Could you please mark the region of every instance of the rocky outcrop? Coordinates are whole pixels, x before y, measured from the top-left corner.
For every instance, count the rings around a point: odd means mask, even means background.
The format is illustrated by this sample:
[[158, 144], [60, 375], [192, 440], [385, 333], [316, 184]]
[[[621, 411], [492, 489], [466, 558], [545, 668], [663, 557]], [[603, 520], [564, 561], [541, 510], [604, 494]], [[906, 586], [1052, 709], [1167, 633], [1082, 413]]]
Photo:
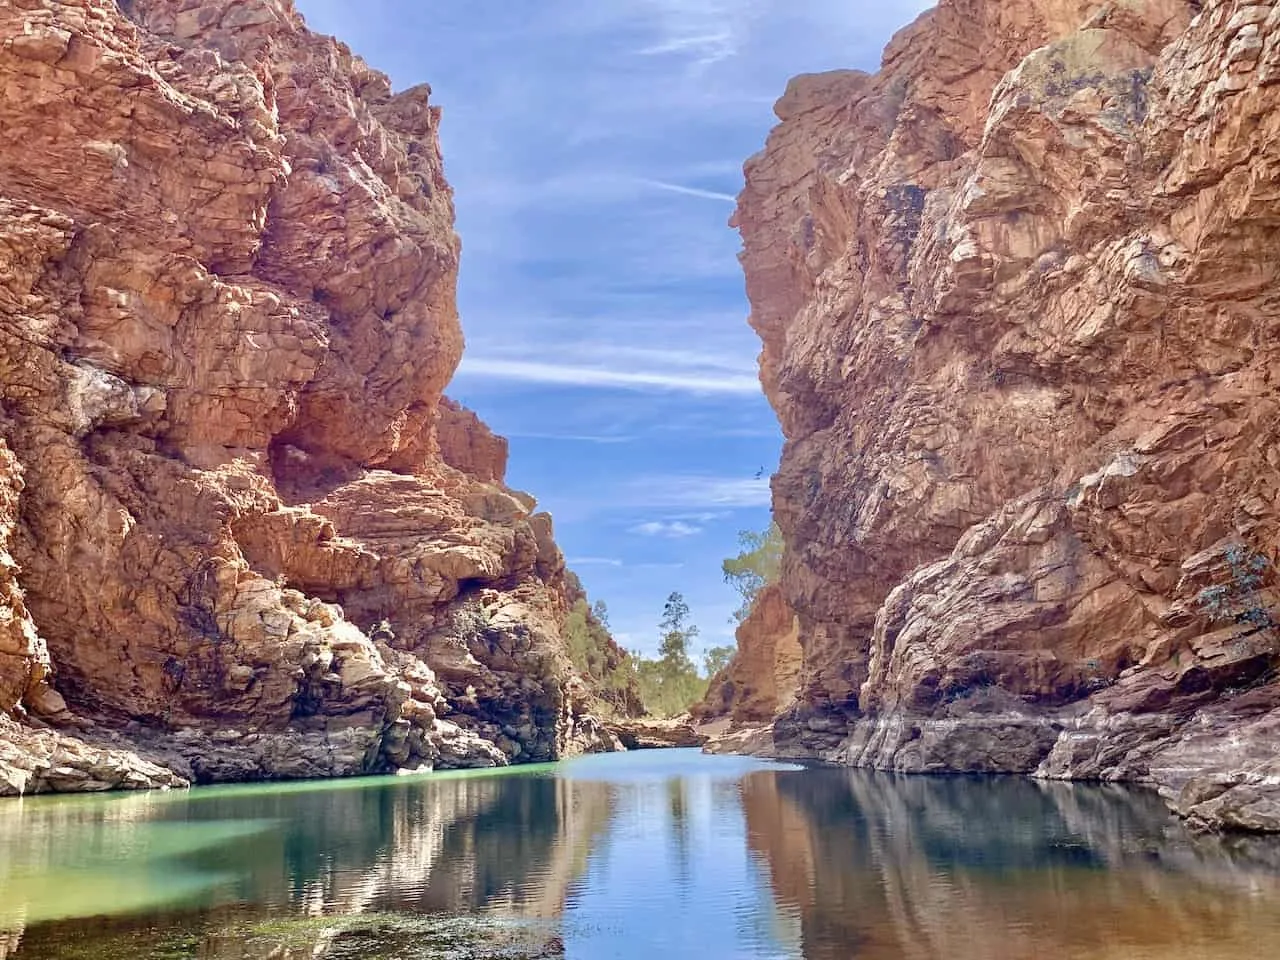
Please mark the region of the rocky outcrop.
[[49, 792], [97, 792], [121, 789], [160, 789], [189, 786], [189, 780], [177, 774], [169, 767], [142, 759], [132, 750], [108, 739], [91, 738], [91, 743], [81, 737], [65, 735], [51, 729], [32, 729], [21, 726], [9, 717], [0, 715], [0, 797]]
[[700, 747], [707, 743], [708, 735], [700, 732], [684, 718], [662, 719], [645, 717], [637, 719], [617, 719], [606, 722], [605, 727], [608, 733], [615, 737], [625, 750], [639, 750]]
[[692, 709], [693, 716], [703, 722], [729, 717], [734, 723], [757, 723], [769, 720], [792, 704], [797, 692], [802, 659], [797, 618], [778, 584], [769, 584], [762, 589], [753, 602], [749, 614], [736, 630], [736, 652], [730, 663], [710, 680], [706, 697]]
[[852, 763], [898, 770], [1024, 771], [1043, 776], [1153, 781], [1181, 813], [1216, 824], [1280, 830], [1280, 764], [1271, 745], [1280, 716], [1279, 639], [1272, 618], [1278, 525], [1276, 269], [1272, 238], [1280, 214], [1277, 89], [1280, 67], [1280, 5], [1232, 0], [1124, 2], [944, 0], [891, 42], [879, 74], [844, 72], [796, 78], [776, 107], [781, 123], [750, 163], [735, 222], [741, 228], [753, 324], [763, 340], [762, 379], [788, 439], [774, 487], [775, 514], [787, 544], [781, 588], [800, 619], [801, 703], [774, 726], [777, 741]]
[[144, 752], [196, 781], [324, 775], [549, 759], [571, 750], [605, 745], [587, 714], [591, 697], [578, 694], [559, 630], [573, 599], [548, 515], [502, 483], [507, 448], [471, 414], [441, 397], [463, 350], [454, 296], [459, 249], [437, 136], [441, 116], [425, 86], [399, 92], [336, 41], [309, 33], [288, 0], [31, 1], [0, 8], [0, 123], [18, 135], [0, 150], [0, 709], [67, 725], [63, 697], [78, 720], [123, 730]]
[[49, 666], [48, 653], [26, 609], [17, 577], [17, 566], [9, 551], [17, 516], [17, 510], [22, 484], [18, 463], [5, 443], [0, 438], [0, 712], [10, 710], [32, 694], [47, 674]]

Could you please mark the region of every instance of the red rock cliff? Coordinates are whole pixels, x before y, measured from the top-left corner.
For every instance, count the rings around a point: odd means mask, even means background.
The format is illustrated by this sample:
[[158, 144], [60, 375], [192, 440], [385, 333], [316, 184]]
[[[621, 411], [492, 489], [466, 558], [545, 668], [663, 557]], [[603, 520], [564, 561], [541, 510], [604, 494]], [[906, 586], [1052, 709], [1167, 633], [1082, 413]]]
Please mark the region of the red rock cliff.
[[796, 78], [776, 107], [781, 123], [751, 162], [735, 221], [742, 231], [753, 325], [763, 339], [762, 379], [788, 440], [773, 492], [787, 547], [782, 589], [801, 620], [803, 705], [775, 725], [777, 739], [858, 764], [903, 770], [991, 770], [1155, 782], [1184, 814], [1241, 827], [1280, 829], [1274, 738], [1280, 727], [1277, 630], [1271, 623], [1280, 479], [1275, 229], [1280, 221], [1280, 6], [1265, 1], [944, 0], [891, 42], [879, 74], [845, 72]]
[[730, 663], [710, 680], [706, 696], [692, 711], [699, 720], [706, 721], [727, 717], [735, 723], [757, 723], [770, 720], [795, 700], [803, 656], [798, 640], [797, 616], [786, 602], [779, 584], [769, 584], [763, 588], [753, 602], [749, 614], [736, 630], [736, 651]]
[[[610, 741], [597, 733], [559, 635], [572, 596], [547, 514], [502, 485], [506, 443], [442, 395], [463, 351], [454, 294], [459, 250], [437, 136], [441, 115], [425, 85], [399, 93], [339, 42], [309, 33], [288, 0], [25, 0], [0, 6], [0, 125], [10, 134], [0, 150], [0, 773], [0, 791], [127, 785], [173, 778], [112, 751], [125, 739], [182, 776], [208, 780], [341, 774], [408, 767], [489, 764], [548, 758]], [[2, 713], [56, 723], [59, 732], [18, 727]]]

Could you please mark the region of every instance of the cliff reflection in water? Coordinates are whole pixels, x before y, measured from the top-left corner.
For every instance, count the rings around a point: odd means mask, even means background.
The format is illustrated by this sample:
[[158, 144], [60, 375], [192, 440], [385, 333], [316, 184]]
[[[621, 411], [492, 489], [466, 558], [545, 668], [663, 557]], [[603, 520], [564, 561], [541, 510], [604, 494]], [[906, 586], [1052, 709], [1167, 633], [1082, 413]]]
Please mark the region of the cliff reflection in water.
[[743, 795], [749, 845], [762, 859], [780, 909], [798, 918], [804, 960], [934, 960], [1010, 960], [1036, 957], [1150, 960], [1257, 958], [1261, 944], [1280, 945], [1280, 848], [1272, 839], [1192, 837], [1153, 794], [1111, 788], [1035, 782], [1018, 778], [906, 777], [851, 770], [820, 770], [802, 776], [758, 774], [744, 778]]
[[[479, 912], [498, 918], [549, 920], [561, 916], [571, 882], [583, 872], [589, 851], [609, 822], [609, 787], [603, 783], [578, 783], [545, 773], [376, 783], [218, 789], [182, 795], [138, 795], [105, 799], [76, 798], [0, 805], [0, 931], [9, 929], [10, 957], [68, 957], [68, 944], [107, 937], [139, 945], [155, 937], [157, 950], [172, 926], [208, 942], [200, 956], [233, 955], [209, 947], [248, 921], [271, 918], [371, 915], [464, 915]], [[6, 955], [6, 938], [0, 935], [0, 959]]]
[[509, 956], [595, 960], [738, 960], [1063, 960], [1253, 960], [1280, 943], [1280, 846], [1274, 841], [1192, 836], [1148, 793], [1013, 779], [907, 778], [839, 769], [797, 770], [685, 750], [586, 759], [555, 767], [488, 775], [200, 790], [188, 794], [66, 798], [0, 804], [0, 960], [317, 958], [374, 960]]

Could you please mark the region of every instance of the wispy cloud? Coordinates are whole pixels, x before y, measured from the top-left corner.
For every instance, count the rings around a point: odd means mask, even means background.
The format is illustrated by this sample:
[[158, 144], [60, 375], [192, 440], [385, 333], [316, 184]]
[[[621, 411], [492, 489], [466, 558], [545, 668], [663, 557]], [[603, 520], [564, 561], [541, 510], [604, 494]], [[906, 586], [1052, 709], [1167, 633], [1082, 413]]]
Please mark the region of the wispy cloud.
[[[744, 355], [726, 350], [715, 352], [708, 350], [681, 349], [674, 347], [647, 347], [632, 343], [604, 342], [581, 342], [566, 346], [565, 354], [573, 360], [591, 363], [606, 363], [626, 360], [668, 367], [730, 371], [736, 373], [754, 373], [756, 369], [754, 355]], [[644, 322], [630, 325], [620, 325], [624, 329], [635, 328], [637, 338], [644, 336]], [[741, 318], [729, 318], [739, 323]], [[664, 334], [659, 325], [653, 324]], [[701, 322], [713, 322], [707, 318]]]
[[[670, 318], [611, 316], [536, 318], [530, 324], [551, 332], [557, 361], [571, 365], [600, 366], [641, 365], [690, 369], [725, 371], [741, 374], [755, 374], [757, 350], [744, 348], [739, 336], [715, 338], [714, 333], [717, 329], [736, 334], [745, 317], [737, 313], [707, 313], [679, 317], [678, 325]], [[505, 337], [477, 337], [468, 342], [468, 352], [493, 359], [523, 360], [548, 350], [548, 337], [525, 338], [509, 335]], [[686, 323], [704, 332], [698, 345], [646, 346], [647, 340], [660, 344], [673, 341], [675, 327]], [[609, 329], [611, 340], [584, 340], [580, 332], [584, 329]]]
[[[876, 69], [885, 40], [930, 0], [887, 0], [874, 4], [835, 0], [473, 0], [431, 5], [417, 0], [296, 0], [316, 28], [339, 35], [401, 88], [428, 81], [444, 114], [441, 135], [464, 245], [458, 301], [469, 348], [453, 392], [499, 431], [513, 436], [512, 483], [535, 492], [556, 519], [559, 541], [597, 597], [610, 603], [614, 625], [651, 651], [663, 600], [674, 586], [686, 594], [708, 639], [737, 603], [718, 573], [738, 526], [763, 527], [770, 493], [755, 471], [775, 463], [780, 436], [756, 380], [759, 341], [747, 325], [737, 234], [726, 226], [732, 196], [742, 187], [742, 161], [759, 150], [776, 119], [770, 108], [794, 74], [850, 67]], [[700, 536], [674, 539], [626, 534], [628, 527], [651, 520], [705, 527]], [[642, 565], [679, 558], [686, 568]]]
[[692, 55], [697, 62], [703, 64], [712, 64], [733, 55], [736, 51], [732, 33], [728, 31], [675, 37], [640, 49], [636, 52], [642, 56], [653, 56], [671, 54]]
[[677, 194], [736, 204], [738, 198], [732, 194], [704, 189], [691, 187], [659, 180], [639, 179], [637, 182], [653, 188]]
[[638, 12], [648, 15], [659, 36], [658, 41], [638, 50], [643, 55], [669, 55], [687, 57], [696, 67], [705, 68], [737, 56], [760, 12], [760, 0], [634, 0]]
[[658, 390], [747, 395], [761, 392], [757, 377], [738, 374], [704, 374], [632, 370], [479, 357], [472, 355], [464, 358], [457, 376], [590, 388], [612, 388], [634, 390]]
[[637, 440], [632, 436], [622, 436], [563, 434], [515, 431], [507, 431], [505, 435], [510, 439], [528, 439], [555, 442], [580, 443], [606, 445], [627, 444]]
[[769, 479], [750, 479], [707, 476], [677, 476], [654, 476], [638, 478], [629, 485], [628, 498], [633, 505], [659, 507], [688, 508], [744, 508], [770, 506], [771, 498]]
[[650, 537], [660, 537], [670, 539], [682, 539], [698, 535], [703, 531], [702, 527], [684, 521], [676, 520], [674, 521], [651, 521], [639, 524], [629, 529], [631, 532]]

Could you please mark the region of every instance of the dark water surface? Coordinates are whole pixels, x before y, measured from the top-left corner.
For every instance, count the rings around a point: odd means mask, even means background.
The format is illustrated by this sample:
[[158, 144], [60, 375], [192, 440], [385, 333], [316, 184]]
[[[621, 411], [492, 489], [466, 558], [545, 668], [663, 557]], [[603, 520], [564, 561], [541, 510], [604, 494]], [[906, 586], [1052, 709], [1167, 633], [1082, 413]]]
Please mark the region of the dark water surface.
[[683, 750], [599, 757], [512, 772], [196, 790], [184, 793], [0, 801], [0, 958], [198, 958], [202, 960], [467, 957], [679, 958], [918, 958], [922, 960], [1258, 958], [1280, 956], [1280, 846], [1270, 840], [1193, 838], [1149, 794], [1010, 779], [906, 778], [836, 769], [805, 770]]

